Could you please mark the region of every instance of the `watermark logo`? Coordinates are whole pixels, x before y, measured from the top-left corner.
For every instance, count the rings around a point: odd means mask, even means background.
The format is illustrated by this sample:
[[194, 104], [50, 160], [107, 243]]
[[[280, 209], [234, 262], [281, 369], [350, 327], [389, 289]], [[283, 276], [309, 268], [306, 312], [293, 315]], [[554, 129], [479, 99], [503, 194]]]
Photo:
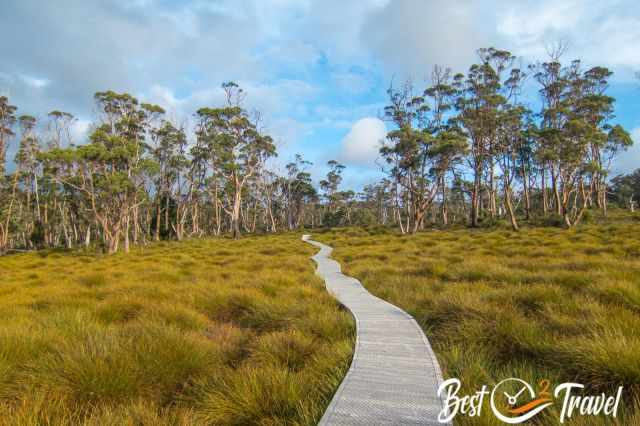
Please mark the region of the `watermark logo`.
[[[509, 424], [518, 424], [530, 419], [548, 407], [554, 404], [548, 391], [549, 385], [549, 380], [542, 380], [539, 385], [540, 389], [537, 394], [531, 385], [523, 380], [515, 378], [509, 378], [498, 383], [494, 388], [491, 394], [490, 403], [493, 414], [500, 420]], [[499, 408], [504, 406], [508, 407], [505, 412]]]
[[460, 390], [462, 386], [461, 381], [455, 377], [442, 382], [438, 390], [438, 396], [443, 399], [444, 405], [438, 417], [438, 421], [442, 423], [450, 422], [457, 416], [480, 417], [485, 404], [485, 399], [488, 397], [492, 415], [501, 421], [508, 424], [519, 424], [531, 419], [549, 407], [555, 404], [560, 408], [559, 422], [563, 423], [574, 415], [589, 416], [603, 415], [616, 417], [622, 396], [623, 386], [619, 387], [615, 395], [607, 395], [603, 393], [596, 395], [585, 395], [577, 393], [584, 389], [584, 385], [577, 383], [563, 383], [555, 387], [552, 395], [550, 381], [546, 379], [540, 380], [535, 387], [520, 378], [507, 378], [498, 383], [489, 391], [489, 386], [485, 385], [473, 394], [461, 395]]

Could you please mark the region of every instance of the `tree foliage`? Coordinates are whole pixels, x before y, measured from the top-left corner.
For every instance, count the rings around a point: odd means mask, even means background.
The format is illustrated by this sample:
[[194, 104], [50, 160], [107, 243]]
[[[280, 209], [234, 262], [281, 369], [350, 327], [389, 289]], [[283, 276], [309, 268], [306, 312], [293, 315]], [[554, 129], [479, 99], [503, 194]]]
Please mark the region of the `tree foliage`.
[[[260, 114], [243, 107], [247, 94], [236, 82], [224, 82], [225, 103], [196, 110], [194, 127], [170, 119], [161, 106], [141, 102], [130, 94], [108, 90], [94, 94], [97, 114], [85, 142], [73, 140], [71, 129], [76, 120], [72, 114], [54, 109], [43, 119], [20, 113], [5, 95], [0, 98], [0, 252], [20, 248], [99, 246], [110, 253], [152, 240], [229, 235], [238, 239], [242, 233], [275, 232], [307, 227], [380, 224], [397, 226], [403, 233], [414, 233], [428, 226], [461, 223], [479, 227], [508, 220], [513, 229], [539, 217], [571, 227], [581, 222], [591, 208], [606, 214], [609, 197], [621, 207], [634, 209], [639, 195], [637, 173], [609, 178], [612, 160], [632, 144], [631, 135], [615, 121], [615, 99], [607, 93], [612, 71], [600, 66], [585, 69], [579, 60], [562, 63], [562, 48], [552, 51], [547, 60], [526, 67], [509, 51], [486, 47], [477, 51], [477, 61], [463, 74], [436, 65], [423, 88], [410, 81], [390, 85], [383, 118], [391, 125], [379, 152], [385, 178], [356, 192], [343, 186], [345, 165], [333, 159], [326, 164], [327, 175], [315, 185], [309, 168], [313, 165], [298, 154], [280, 173], [270, 169], [270, 160], [277, 155], [274, 140], [264, 131]], [[537, 91], [539, 103], [535, 106], [530, 96]], [[7, 159], [9, 144], [15, 155]]]

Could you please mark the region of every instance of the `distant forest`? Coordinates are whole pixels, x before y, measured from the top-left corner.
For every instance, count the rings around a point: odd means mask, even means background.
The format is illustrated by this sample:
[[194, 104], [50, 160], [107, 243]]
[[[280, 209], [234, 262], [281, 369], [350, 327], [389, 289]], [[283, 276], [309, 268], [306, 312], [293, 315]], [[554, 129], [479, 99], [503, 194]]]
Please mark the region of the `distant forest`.
[[[428, 88], [416, 87], [411, 81], [390, 85], [384, 116], [392, 129], [381, 143], [379, 162], [387, 177], [359, 193], [341, 188], [343, 165], [331, 160], [327, 176], [315, 188], [308, 170], [309, 164], [300, 154], [287, 166], [284, 176], [267, 169], [268, 159], [277, 155], [273, 139], [262, 131], [259, 114], [249, 112], [244, 106], [245, 92], [233, 82], [223, 84], [227, 99], [225, 105], [196, 110], [194, 128], [185, 128], [168, 118], [161, 106], [143, 103], [129, 94], [106, 91], [94, 95], [99, 113], [86, 142], [72, 140], [70, 129], [76, 119], [67, 112], [53, 111], [40, 121], [33, 116], [22, 115], [6, 96], [0, 97], [0, 253], [18, 249], [99, 246], [109, 254], [151, 241], [225, 235], [239, 238], [243, 233], [276, 232], [308, 227], [381, 224], [397, 227], [403, 233], [414, 233], [430, 224], [488, 226], [505, 220], [514, 230], [533, 218], [569, 228], [581, 223], [595, 208], [606, 214], [608, 202], [633, 210], [640, 193], [640, 170], [628, 176], [610, 177], [611, 160], [632, 145], [631, 135], [613, 120], [615, 99], [606, 93], [612, 72], [601, 66], [585, 69], [579, 60], [563, 63], [561, 47], [550, 53], [547, 60], [520, 69], [512, 53], [492, 48], [478, 49], [478, 61], [464, 74], [439, 66], [433, 69]], [[525, 84], [536, 84], [541, 107], [531, 111], [523, 95]], [[16, 158], [6, 159], [9, 144], [17, 144]]]

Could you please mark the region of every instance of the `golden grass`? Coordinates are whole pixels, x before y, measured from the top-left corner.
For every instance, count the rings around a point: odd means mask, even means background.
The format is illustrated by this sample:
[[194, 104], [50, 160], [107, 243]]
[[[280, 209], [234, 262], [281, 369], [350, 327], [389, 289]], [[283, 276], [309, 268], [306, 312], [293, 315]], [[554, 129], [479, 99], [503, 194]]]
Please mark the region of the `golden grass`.
[[317, 422], [347, 369], [352, 354], [354, 327], [351, 318], [325, 290], [309, 258], [315, 249], [299, 241], [296, 234], [231, 240], [207, 240], [155, 244], [127, 255], [101, 256], [85, 253], [46, 252], [0, 257], [0, 424], [23, 425], [58, 424], [116, 425], [124, 424], [159, 425], [195, 424], [266, 425], [311, 425]]
[[[613, 392], [620, 384], [625, 386], [625, 414], [615, 423], [622, 425], [640, 424], [640, 413], [634, 409], [640, 396], [640, 222], [628, 220], [602, 225], [586, 225], [574, 230], [547, 228], [529, 228], [517, 233], [507, 230], [473, 230], [427, 231], [414, 236], [402, 236], [393, 231], [378, 228], [337, 230], [313, 236], [335, 247], [334, 255], [343, 265], [345, 273], [357, 277], [372, 293], [401, 307], [413, 315], [429, 337], [447, 377], [459, 377], [466, 391], [479, 389], [483, 384], [491, 385], [507, 377], [518, 377], [533, 383], [547, 377], [555, 384], [567, 381], [584, 382], [591, 394], [603, 391]], [[486, 406], [482, 419], [458, 417], [457, 424], [498, 424]], [[570, 424], [604, 424], [604, 418], [583, 418]], [[538, 419], [541, 424], [557, 424], [557, 413], [551, 413]]]

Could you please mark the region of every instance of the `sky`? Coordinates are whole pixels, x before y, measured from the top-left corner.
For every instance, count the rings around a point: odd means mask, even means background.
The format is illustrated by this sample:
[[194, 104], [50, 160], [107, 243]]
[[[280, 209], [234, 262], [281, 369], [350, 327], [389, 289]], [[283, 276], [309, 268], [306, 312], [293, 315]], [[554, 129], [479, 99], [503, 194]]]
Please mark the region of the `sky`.
[[586, 66], [603, 65], [615, 71], [609, 93], [617, 98], [615, 123], [621, 124], [634, 135], [636, 145], [614, 162], [613, 173], [627, 172], [640, 166], [640, 82], [632, 78], [640, 68], [640, 8], [635, 0], [337, 0], [19, 0], [0, 0], [0, 94], [8, 95], [21, 113], [43, 118], [53, 109], [68, 111], [78, 118], [73, 130], [76, 143], [82, 143], [96, 114], [93, 93], [107, 89], [131, 93], [142, 101], [160, 104], [178, 123], [193, 124], [193, 113], [200, 107], [223, 104], [222, 82], [234, 80], [247, 92], [246, 107], [262, 112], [264, 129], [276, 139], [279, 155], [270, 166], [281, 171], [297, 152], [314, 163], [310, 171], [317, 182], [325, 172], [327, 160], [335, 159], [346, 165], [344, 186], [357, 189], [382, 177], [377, 156], [379, 144], [389, 126], [381, 118], [390, 82], [411, 78], [418, 89], [426, 88], [431, 70], [436, 63], [463, 73], [476, 59], [476, 49], [491, 46], [512, 51], [523, 65], [545, 59], [548, 47], [561, 40], [568, 46], [565, 59], [581, 58]]

